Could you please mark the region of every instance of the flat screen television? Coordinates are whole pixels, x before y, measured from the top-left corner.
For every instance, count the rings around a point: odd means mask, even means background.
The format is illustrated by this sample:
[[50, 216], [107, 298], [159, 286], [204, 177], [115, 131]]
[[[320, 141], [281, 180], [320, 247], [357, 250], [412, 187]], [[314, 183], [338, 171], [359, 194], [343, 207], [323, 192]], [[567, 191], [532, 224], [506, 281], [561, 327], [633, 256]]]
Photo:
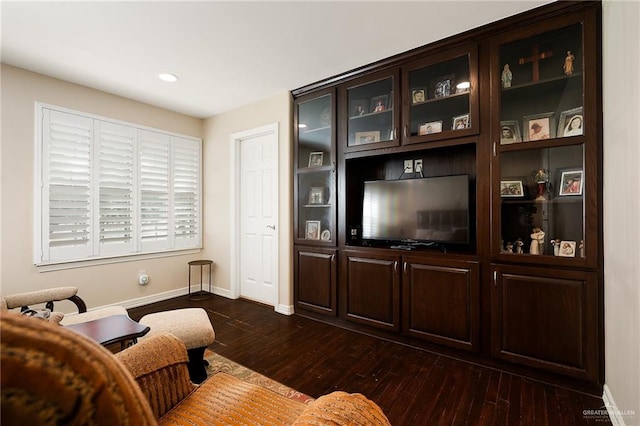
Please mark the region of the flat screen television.
[[410, 241], [433, 243], [446, 243], [465, 244], [470, 242], [469, 221], [469, 175], [452, 175], [437, 177], [388, 181], [365, 181], [364, 186], [362, 221], [362, 239], [367, 240]]

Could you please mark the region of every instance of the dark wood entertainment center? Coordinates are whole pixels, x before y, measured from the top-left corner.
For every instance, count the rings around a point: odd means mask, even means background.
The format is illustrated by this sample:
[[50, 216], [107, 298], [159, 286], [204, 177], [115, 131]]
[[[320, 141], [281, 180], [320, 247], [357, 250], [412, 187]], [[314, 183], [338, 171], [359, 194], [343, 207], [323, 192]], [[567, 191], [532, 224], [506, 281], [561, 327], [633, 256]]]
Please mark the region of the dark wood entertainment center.
[[[294, 90], [294, 292], [296, 313], [339, 326], [600, 395], [604, 381], [604, 331], [602, 224], [602, 139], [601, 2], [557, 2]], [[364, 181], [414, 179], [464, 174], [469, 176], [469, 244], [447, 244], [446, 217], [437, 230], [424, 228], [415, 240], [440, 242], [438, 248], [397, 249], [399, 241], [362, 239]]]

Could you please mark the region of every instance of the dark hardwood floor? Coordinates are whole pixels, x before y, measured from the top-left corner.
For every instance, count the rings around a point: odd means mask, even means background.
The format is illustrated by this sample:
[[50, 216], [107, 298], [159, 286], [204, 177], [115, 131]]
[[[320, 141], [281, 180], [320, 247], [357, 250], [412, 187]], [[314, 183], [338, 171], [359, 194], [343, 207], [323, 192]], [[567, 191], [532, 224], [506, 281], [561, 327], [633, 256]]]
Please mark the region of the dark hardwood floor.
[[276, 313], [273, 308], [244, 300], [231, 300], [217, 296], [198, 302], [188, 301], [185, 296], [129, 310], [131, 317], [136, 320], [148, 313], [187, 307], [201, 307], [207, 310], [216, 333], [216, 341], [209, 347], [215, 352], [284, 384], [314, 397], [336, 390], [362, 393], [380, 405], [393, 425], [449, 425], [453, 424], [490, 425], [553, 425], [610, 424], [608, 417], [583, 415], [583, 410], [600, 410], [604, 406], [602, 399], [391, 342], [350, 331], [298, 316], [287, 316]]

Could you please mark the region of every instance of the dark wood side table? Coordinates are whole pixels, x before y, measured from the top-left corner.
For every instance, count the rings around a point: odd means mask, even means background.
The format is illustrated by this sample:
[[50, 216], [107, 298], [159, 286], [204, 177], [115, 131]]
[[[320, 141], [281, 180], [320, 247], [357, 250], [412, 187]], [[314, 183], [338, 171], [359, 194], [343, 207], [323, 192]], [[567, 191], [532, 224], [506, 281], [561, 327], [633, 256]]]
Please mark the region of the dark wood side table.
[[[195, 301], [204, 300], [212, 297], [211, 287], [212, 260], [197, 260], [188, 262], [189, 268], [188, 299]], [[192, 266], [200, 266], [200, 290], [192, 294], [191, 289], [191, 270]], [[209, 269], [209, 292], [203, 290], [203, 267], [208, 265]]]
[[92, 339], [105, 346], [120, 342], [121, 346], [121, 350], [126, 348], [126, 342], [131, 341], [137, 344], [137, 338], [144, 336], [150, 331], [149, 327], [134, 321], [126, 315], [113, 315], [81, 323], [67, 325], [66, 327], [84, 335]]

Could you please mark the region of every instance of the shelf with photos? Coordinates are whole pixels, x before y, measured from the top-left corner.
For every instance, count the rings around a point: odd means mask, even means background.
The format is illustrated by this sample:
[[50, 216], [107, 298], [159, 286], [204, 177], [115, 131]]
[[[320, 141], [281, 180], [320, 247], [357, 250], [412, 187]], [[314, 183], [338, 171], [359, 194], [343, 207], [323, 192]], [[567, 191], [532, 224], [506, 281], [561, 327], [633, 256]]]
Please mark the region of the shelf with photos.
[[558, 144], [568, 145], [583, 143], [584, 127], [583, 106], [574, 107], [570, 106], [566, 109], [562, 110], [558, 113], [554, 112], [546, 112], [537, 114], [523, 115], [520, 119], [504, 120], [500, 121], [500, 150], [527, 149], [534, 147], [538, 148]]

